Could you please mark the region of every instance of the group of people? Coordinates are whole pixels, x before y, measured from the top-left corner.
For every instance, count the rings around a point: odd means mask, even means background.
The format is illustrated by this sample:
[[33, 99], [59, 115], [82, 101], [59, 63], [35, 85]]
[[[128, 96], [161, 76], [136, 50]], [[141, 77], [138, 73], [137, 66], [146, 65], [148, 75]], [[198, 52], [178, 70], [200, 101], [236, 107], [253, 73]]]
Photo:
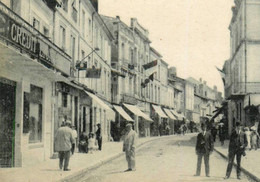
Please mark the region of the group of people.
[[[97, 130], [95, 134], [97, 135], [95, 136], [91, 131], [88, 135], [86, 132], [84, 132], [80, 135], [79, 142], [79, 152], [86, 153], [90, 153], [92, 154], [94, 150], [98, 148], [98, 150], [102, 150], [102, 142], [101, 129], [101, 125], [99, 124], [97, 124], [98, 129]], [[97, 143], [97, 147], [96, 145]]]
[[[230, 141], [228, 151], [228, 165], [226, 171], [226, 175], [223, 179], [228, 179], [230, 176], [232, 169], [235, 156], [236, 156], [237, 164], [237, 179], [240, 179], [241, 167], [241, 160], [242, 156], [245, 156], [245, 150], [248, 145], [248, 140], [247, 140], [245, 132], [244, 133], [243, 128], [239, 122], [236, 122], [236, 126], [232, 131], [230, 138]], [[196, 147], [196, 153], [198, 157], [197, 160], [197, 168], [195, 176], [200, 176], [202, 158], [204, 158], [205, 168], [205, 172], [207, 177], [210, 177], [210, 168], [209, 163], [210, 155], [213, 151], [214, 147], [214, 138], [210, 130], [208, 129], [207, 128], [206, 124], [202, 123], [201, 126], [202, 131], [198, 134], [197, 138]]]
[[[77, 132], [74, 126], [71, 125], [71, 121], [69, 120], [64, 121], [61, 126], [57, 131], [55, 137], [54, 146], [56, 152], [58, 152], [59, 156], [59, 167], [62, 171], [62, 169], [65, 171], [70, 171], [69, 167], [68, 169], [69, 164], [70, 156], [74, 154], [75, 148], [77, 141], [77, 136], [78, 138]], [[89, 137], [84, 133], [80, 136], [79, 145], [78, 144], [79, 152], [86, 152], [92, 153], [95, 148], [96, 142], [97, 141], [98, 146], [98, 150], [102, 150], [102, 144], [101, 125], [97, 124], [98, 130], [97, 128], [96, 135], [96, 139], [94, 138], [94, 134], [92, 133], [89, 134]]]

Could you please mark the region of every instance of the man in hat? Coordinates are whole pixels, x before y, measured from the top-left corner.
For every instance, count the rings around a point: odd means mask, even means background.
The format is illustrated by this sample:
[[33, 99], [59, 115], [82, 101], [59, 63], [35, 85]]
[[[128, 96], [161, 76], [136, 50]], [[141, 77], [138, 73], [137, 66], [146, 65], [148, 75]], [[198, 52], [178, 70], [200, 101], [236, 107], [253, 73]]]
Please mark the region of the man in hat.
[[[57, 131], [56, 135], [55, 136], [55, 151], [58, 151], [59, 153], [59, 168], [62, 169], [62, 167], [64, 171], [68, 171], [71, 169], [68, 169], [69, 162], [71, 149], [74, 142], [73, 134], [72, 133], [72, 129], [70, 128], [71, 124], [71, 121], [67, 120], [65, 123], [65, 125], [60, 127]], [[63, 160], [64, 162], [64, 169], [63, 166]]]
[[214, 147], [214, 143], [213, 138], [210, 132], [206, 130], [206, 124], [202, 122], [201, 127], [202, 131], [198, 134], [197, 138], [196, 147], [196, 153], [198, 157], [197, 160], [197, 165], [196, 174], [193, 176], [200, 176], [201, 169], [201, 165], [202, 159], [204, 156], [205, 172], [207, 177], [210, 177], [210, 172], [209, 161], [210, 155], [212, 152]]
[[98, 144], [98, 150], [100, 150], [101, 152], [102, 148], [102, 139], [101, 130], [101, 126], [98, 122], [97, 126], [98, 128], [96, 132], [96, 137]]
[[241, 157], [242, 155], [245, 156], [245, 149], [248, 143], [246, 137], [245, 133], [242, 131], [242, 127], [240, 124], [240, 122], [236, 122], [236, 126], [234, 130], [232, 132], [230, 138], [229, 148], [228, 151], [229, 151], [228, 158], [228, 164], [226, 172], [226, 175], [224, 179], [228, 179], [230, 176], [232, 169], [235, 156], [236, 156], [237, 164], [237, 179], [240, 179], [241, 167]]
[[132, 128], [132, 124], [130, 123], [129, 122], [126, 126], [126, 133], [124, 137], [123, 147], [123, 151], [124, 151], [126, 155], [126, 159], [128, 163], [128, 169], [125, 171], [134, 171], [136, 170], [135, 165], [135, 150], [136, 146], [137, 134]]

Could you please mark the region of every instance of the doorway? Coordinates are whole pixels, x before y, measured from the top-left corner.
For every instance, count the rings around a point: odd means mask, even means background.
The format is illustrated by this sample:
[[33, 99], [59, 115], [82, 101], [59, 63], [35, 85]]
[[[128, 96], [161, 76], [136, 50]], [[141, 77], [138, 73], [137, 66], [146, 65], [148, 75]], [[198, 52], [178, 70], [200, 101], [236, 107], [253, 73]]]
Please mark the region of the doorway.
[[14, 154], [15, 144], [15, 89], [16, 91], [15, 83], [7, 80], [5, 79], [0, 78], [0, 127], [0, 144], [1, 142], [0, 149], [0, 167], [14, 167], [14, 158], [15, 152]]

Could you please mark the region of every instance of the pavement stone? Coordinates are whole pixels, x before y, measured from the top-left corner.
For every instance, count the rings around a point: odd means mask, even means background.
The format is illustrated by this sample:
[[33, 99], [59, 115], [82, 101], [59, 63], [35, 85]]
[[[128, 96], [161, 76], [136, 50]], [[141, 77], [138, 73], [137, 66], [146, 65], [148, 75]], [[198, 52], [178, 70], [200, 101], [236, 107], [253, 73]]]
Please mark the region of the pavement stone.
[[[124, 154], [122, 151], [122, 142], [108, 142], [103, 144], [102, 151], [94, 151], [93, 154], [85, 153], [79, 153], [75, 152], [70, 159], [69, 167], [72, 171], [63, 171], [59, 169], [59, 159], [50, 159], [41, 163], [37, 164], [37, 166], [24, 167], [18, 168], [0, 168], [0, 182], [7, 182], [11, 181], [16, 182], [45, 182], [64, 181], [68, 181], [72, 178], [74, 178], [91, 169], [99, 166], [119, 156]], [[146, 138], [140, 138], [138, 141], [138, 147], [146, 143], [161, 138], [159, 137], [148, 137]]]
[[[260, 182], [260, 166], [259, 168], [260, 162], [260, 149], [256, 150], [246, 150], [246, 156], [244, 157], [242, 157], [241, 164], [241, 170], [246, 174], [255, 180]], [[223, 146], [222, 147], [219, 141], [214, 142], [216, 143], [215, 144], [214, 148], [216, 152], [217, 152], [223, 157], [227, 159], [228, 159], [228, 149], [229, 141], [226, 140]], [[234, 160], [234, 164], [236, 165], [236, 160]], [[232, 171], [233, 174], [236, 171]]]

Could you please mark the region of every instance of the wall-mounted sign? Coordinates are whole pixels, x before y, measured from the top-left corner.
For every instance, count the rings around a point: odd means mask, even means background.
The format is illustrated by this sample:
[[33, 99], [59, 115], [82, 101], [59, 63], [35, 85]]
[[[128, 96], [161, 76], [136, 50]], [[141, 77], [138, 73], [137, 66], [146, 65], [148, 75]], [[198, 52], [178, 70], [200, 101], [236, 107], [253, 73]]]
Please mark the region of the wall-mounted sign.
[[20, 49], [28, 54], [32, 57], [37, 58], [45, 64], [46, 63], [49, 65], [54, 66], [68, 75], [70, 75], [70, 65], [71, 61], [69, 57], [63, 56], [67, 54], [60, 51], [58, 47], [57, 47], [47, 39], [43, 37], [39, 31], [38, 31], [19, 16], [7, 7], [0, 1], [0, 37], [4, 38], [10, 43], [9, 45], [13, 46]]

